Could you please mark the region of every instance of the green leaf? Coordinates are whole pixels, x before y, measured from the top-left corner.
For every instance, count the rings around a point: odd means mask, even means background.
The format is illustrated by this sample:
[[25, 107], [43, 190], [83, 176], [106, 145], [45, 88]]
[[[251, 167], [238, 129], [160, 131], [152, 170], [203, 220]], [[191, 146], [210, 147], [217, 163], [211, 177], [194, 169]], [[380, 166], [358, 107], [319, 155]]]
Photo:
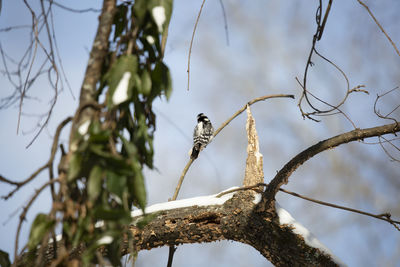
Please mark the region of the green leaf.
[[172, 81], [170, 75], [170, 73], [168, 67], [162, 62], [157, 63], [157, 64], [152, 72], [151, 77], [153, 83], [152, 84], [152, 92], [151, 92], [153, 97], [158, 96], [161, 92], [163, 90], [168, 101], [172, 91]]
[[133, 188], [133, 195], [139, 206], [143, 211], [146, 205], [146, 191], [144, 182], [144, 178], [142, 173], [140, 164], [134, 161], [132, 168], [135, 170], [134, 175], [132, 178], [133, 185], [132, 190]]
[[31, 250], [35, 249], [41, 242], [44, 237], [51, 229], [55, 224], [55, 221], [51, 219], [45, 214], [39, 213], [36, 217], [31, 227], [31, 229], [28, 244], [28, 248]]
[[89, 199], [90, 201], [94, 201], [97, 199], [101, 192], [103, 180], [103, 171], [101, 167], [96, 165], [97, 166], [94, 166], [90, 172], [90, 173], [88, 181], [88, 187], [87, 187]]
[[[148, 4], [148, 9], [151, 14], [153, 10], [153, 8], [160, 6], [164, 8], [165, 20], [164, 24], [163, 25], [163, 33], [164, 33], [169, 24], [172, 12], [172, 4], [173, 0], [150, 0]], [[154, 16], [152, 16], [154, 23], [156, 23]]]
[[9, 254], [7, 252], [0, 250], [0, 266], [4, 267], [8, 267], [12, 265], [11, 264], [9, 257]]
[[138, 62], [137, 56], [133, 55], [123, 55], [113, 64], [109, 72], [106, 73], [105, 78], [106, 81], [109, 86], [107, 101], [108, 108], [111, 108], [115, 106], [112, 99], [114, 93], [123, 76], [128, 71], [131, 75], [128, 85], [128, 98], [132, 96], [132, 90], [134, 86], [134, 76], [137, 72]]
[[122, 201], [122, 196], [123, 192], [127, 189], [127, 180], [126, 176], [117, 175], [116, 173], [109, 171], [107, 174], [106, 185], [108, 190], [112, 193], [119, 197]]
[[67, 178], [67, 181], [70, 182], [76, 179], [79, 175], [82, 169], [82, 154], [80, 153], [73, 153], [69, 162], [69, 166]]
[[[84, 234], [87, 233], [88, 228], [89, 228], [91, 217], [87, 216], [80, 216], [78, 220], [78, 226], [76, 231], [72, 237], [72, 245], [73, 247], [77, 247], [85, 238]], [[90, 236], [86, 236], [86, 238], [92, 238], [92, 235], [88, 235]]]
[[168, 27], [171, 18], [173, 7], [173, 0], [161, 0], [161, 3], [165, 10], [166, 19], [164, 28]]
[[122, 209], [114, 209], [106, 208], [103, 206], [98, 206], [100, 207], [96, 207], [94, 211], [94, 215], [95, 219], [102, 220], [106, 220], [117, 221], [121, 220], [126, 222], [128, 221], [129, 223], [130, 219], [130, 212]]
[[133, 7], [133, 11], [134, 15], [137, 20], [138, 24], [141, 26], [144, 22], [145, 16], [147, 12], [148, 0], [135, 0], [134, 6]]
[[138, 92], [141, 93], [145, 96], [146, 96], [150, 95], [152, 83], [150, 74], [149, 73], [147, 70], [143, 70], [143, 72], [141, 76], [141, 91]]
[[136, 157], [138, 152], [136, 147], [134, 143], [129, 141], [126, 139], [121, 135], [119, 136], [123, 144], [123, 146], [127, 153], [129, 157], [130, 158], [134, 158]]

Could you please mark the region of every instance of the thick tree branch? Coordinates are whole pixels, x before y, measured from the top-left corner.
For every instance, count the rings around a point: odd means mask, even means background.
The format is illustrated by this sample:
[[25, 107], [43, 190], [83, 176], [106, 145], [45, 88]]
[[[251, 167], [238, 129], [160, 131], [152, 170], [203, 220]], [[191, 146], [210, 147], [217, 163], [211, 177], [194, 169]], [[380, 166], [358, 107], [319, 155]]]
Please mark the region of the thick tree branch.
[[[116, 0], [104, 0], [101, 14], [99, 18], [99, 25], [91, 51], [80, 94], [79, 102], [79, 107], [81, 107], [87, 103], [91, 103], [96, 102], [95, 96], [96, 94], [96, 86], [101, 76], [101, 71], [108, 51], [109, 41], [109, 37], [115, 12]], [[75, 132], [81, 122], [91, 118], [93, 115], [93, 110], [89, 108], [83, 109], [79, 108], [77, 109], [82, 111], [79, 116], [75, 116], [71, 131], [70, 144], [70, 148], [73, 142], [71, 142]]]
[[274, 204], [275, 196], [281, 186], [288, 183], [288, 178], [293, 172], [305, 162], [317, 154], [326, 150], [334, 148], [342, 144], [349, 143], [349, 142], [362, 140], [365, 138], [379, 136], [391, 133], [395, 133], [400, 131], [400, 122], [366, 129], [357, 129], [322, 141], [308, 148], [300, 153], [287, 163], [276, 175], [269, 184], [265, 191], [264, 190], [262, 201], [263, 205], [259, 206], [268, 211], [272, 211], [274, 208]]
[[[203, 207], [194, 206], [169, 210], [160, 211], [154, 219], [142, 229], [132, 225], [130, 229], [133, 237], [131, 244], [136, 250], [149, 249], [166, 245], [170, 246], [191, 243], [213, 242], [219, 240], [231, 240], [251, 245], [276, 266], [338, 266], [331, 258], [318, 249], [307, 245], [302, 237], [293, 233], [289, 225], [280, 225], [279, 220], [270, 216], [266, 213], [257, 213], [252, 195], [239, 192], [221, 206], [215, 205]], [[125, 242], [124, 247], [126, 254], [128, 251], [129, 243]]]

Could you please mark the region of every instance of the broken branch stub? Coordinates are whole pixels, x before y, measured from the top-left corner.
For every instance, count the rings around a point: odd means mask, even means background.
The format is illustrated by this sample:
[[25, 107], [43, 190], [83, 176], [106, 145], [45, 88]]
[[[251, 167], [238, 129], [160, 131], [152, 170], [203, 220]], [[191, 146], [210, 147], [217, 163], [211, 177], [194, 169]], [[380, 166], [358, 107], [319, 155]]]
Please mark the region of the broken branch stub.
[[263, 163], [263, 155], [259, 151], [259, 142], [257, 133], [255, 125], [255, 120], [251, 112], [250, 107], [251, 106], [247, 105], [246, 112], [247, 112], [247, 116], [246, 129], [248, 141], [247, 152], [247, 157], [246, 164], [245, 175], [243, 183], [244, 186], [249, 186], [264, 182]]

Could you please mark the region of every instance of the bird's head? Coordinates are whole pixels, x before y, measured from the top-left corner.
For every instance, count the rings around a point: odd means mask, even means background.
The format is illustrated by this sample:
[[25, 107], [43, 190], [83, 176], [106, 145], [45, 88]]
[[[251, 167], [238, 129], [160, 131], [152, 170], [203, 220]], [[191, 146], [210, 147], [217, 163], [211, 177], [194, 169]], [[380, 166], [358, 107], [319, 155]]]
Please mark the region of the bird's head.
[[200, 122], [208, 122], [209, 120], [207, 116], [202, 113], [199, 113], [197, 116], [197, 121]]

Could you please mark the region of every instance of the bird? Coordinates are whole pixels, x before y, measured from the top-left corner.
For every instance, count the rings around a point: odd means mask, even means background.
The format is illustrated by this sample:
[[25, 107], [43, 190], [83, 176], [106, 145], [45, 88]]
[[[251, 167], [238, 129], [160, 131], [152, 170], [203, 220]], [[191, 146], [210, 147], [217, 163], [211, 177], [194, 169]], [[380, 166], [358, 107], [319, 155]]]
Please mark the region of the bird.
[[197, 124], [195, 127], [193, 135], [193, 146], [191, 150], [190, 157], [192, 159], [196, 159], [198, 156], [201, 150], [205, 148], [211, 141], [213, 137], [214, 129], [211, 122], [207, 116], [202, 113], [201, 113], [197, 115]]

